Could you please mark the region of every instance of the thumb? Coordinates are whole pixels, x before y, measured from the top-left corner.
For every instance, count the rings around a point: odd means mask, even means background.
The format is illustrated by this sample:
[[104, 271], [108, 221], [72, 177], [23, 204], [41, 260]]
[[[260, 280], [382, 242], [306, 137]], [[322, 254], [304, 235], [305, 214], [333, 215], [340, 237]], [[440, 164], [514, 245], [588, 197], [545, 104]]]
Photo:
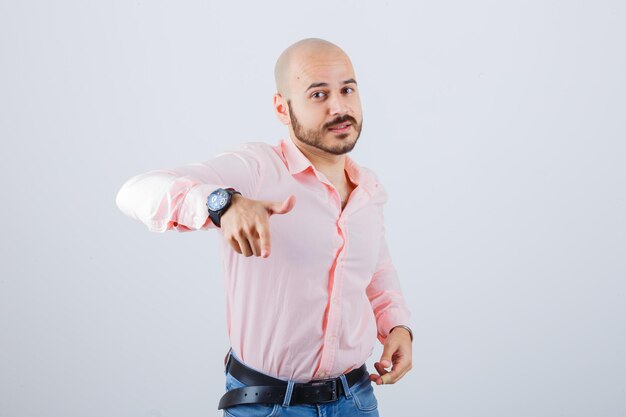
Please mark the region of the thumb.
[[385, 342], [383, 349], [382, 355], [379, 363], [384, 367], [382, 368], [387, 368], [391, 366], [392, 364], [392, 356], [394, 352], [394, 350], [391, 345], [392, 344], [386, 343]]
[[275, 214], [283, 214], [287, 213], [292, 210], [295, 204], [295, 196], [291, 194], [288, 198], [281, 202], [271, 202], [266, 205], [267, 210], [270, 215]]

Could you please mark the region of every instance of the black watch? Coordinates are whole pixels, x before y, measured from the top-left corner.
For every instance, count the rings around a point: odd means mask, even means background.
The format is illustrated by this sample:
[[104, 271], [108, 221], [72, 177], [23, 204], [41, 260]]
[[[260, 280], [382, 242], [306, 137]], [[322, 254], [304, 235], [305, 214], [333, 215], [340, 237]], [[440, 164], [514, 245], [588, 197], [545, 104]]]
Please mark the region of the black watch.
[[235, 194], [242, 194], [233, 188], [219, 188], [215, 190], [208, 196], [206, 205], [207, 205], [209, 216], [213, 222], [218, 227], [220, 227], [220, 221], [221, 217], [231, 205], [232, 197]]

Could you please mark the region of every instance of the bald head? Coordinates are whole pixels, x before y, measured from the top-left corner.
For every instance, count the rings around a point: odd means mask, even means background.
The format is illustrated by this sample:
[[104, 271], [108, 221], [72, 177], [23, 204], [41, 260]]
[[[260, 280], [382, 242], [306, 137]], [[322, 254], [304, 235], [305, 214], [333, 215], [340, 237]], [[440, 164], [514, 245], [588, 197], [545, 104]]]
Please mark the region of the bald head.
[[289, 136], [302, 150], [307, 149], [312, 155], [321, 151], [324, 158], [340, 156], [350, 151], [355, 145], [361, 132], [362, 114], [359, 91], [352, 64], [348, 56], [342, 49], [330, 42], [316, 38], [309, 38], [297, 42], [288, 47], [279, 57], [275, 66], [275, 78], [277, 91], [274, 95], [273, 102], [276, 115], [282, 124], [289, 126]]
[[287, 98], [289, 98], [295, 85], [301, 77], [313, 68], [338, 62], [347, 64], [352, 68], [349, 58], [345, 52], [335, 44], [319, 38], [307, 38], [299, 41], [291, 45], [281, 53], [276, 63], [274, 72], [277, 92]]

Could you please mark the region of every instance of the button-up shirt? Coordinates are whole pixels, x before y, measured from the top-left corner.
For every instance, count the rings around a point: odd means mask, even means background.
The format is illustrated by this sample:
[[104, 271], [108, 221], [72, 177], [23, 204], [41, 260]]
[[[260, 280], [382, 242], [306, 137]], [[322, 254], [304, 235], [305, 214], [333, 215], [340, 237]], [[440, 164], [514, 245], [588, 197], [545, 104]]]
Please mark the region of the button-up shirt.
[[[234, 354], [251, 368], [280, 379], [301, 382], [338, 376], [362, 365], [372, 354], [376, 338], [383, 344], [394, 325], [408, 325], [410, 314], [406, 306], [397, 274], [392, 262], [385, 236], [383, 207], [388, 195], [372, 170], [358, 165], [346, 154], [345, 170], [351, 181], [356, 185], [343, 209], [338, 191], [323, 173], [317, 170], [290, 138], [275, 145], [259, 142], [246, 143], [233, 150], [221, 153], [206, 161], [188, 164], [177, 168], [153, 170], [133, 177], [124, 183], [117, 195], [116, 203], [123, 213], [144, 223], [150, 231], [161, 232], [168, 230], [186, 231], [216, 229], [225, 275], [227, 332]], [[289, 213], [269, 217], [271, 253], [268, 258], [241, 255], [235, 251], [208, 217], [207, 198], [214, 189], [233, 187], [249, 199], [282, 201], [290, 195], [295, 195], [295, 205]]]

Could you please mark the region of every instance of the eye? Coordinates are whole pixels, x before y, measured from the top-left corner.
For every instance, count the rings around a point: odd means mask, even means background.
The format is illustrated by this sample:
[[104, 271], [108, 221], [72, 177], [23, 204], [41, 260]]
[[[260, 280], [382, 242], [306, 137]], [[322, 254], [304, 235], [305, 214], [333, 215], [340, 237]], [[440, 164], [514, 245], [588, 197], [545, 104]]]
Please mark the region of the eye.
[[325, 93], [321, 91], [317, 91], [312, 94], [311, 95], [312, 98], [319, 99], [323, 98], [327, 95]]
[[350, 94], [350, 93], [354, 92], [354, 89], [351, 87], [346, 87], [343, 89], [344, 93]]

